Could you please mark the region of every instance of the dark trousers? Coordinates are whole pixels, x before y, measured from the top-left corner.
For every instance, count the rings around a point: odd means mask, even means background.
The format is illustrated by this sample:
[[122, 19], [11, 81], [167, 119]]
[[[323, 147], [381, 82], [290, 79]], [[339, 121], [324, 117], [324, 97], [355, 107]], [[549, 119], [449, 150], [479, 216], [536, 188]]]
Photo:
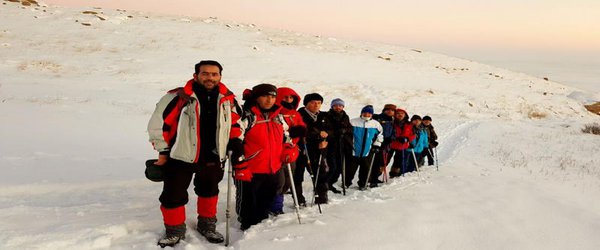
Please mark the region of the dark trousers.
[[408, 169], [409, 160], [412, 160], [412, 154], [407, 150], [394, 150], [394, 162], [390, 171], [390, 177], [395, 177], [399, 176], [407, 171]]
[[306, 157], [304, 154], [300, 154], [298, 158], [297, 159], [295, 168], [293, 174], [294, 181], [295, 187], [298, 197], [298, 202], [301, 204], [306, 204], [306, 200], [304, 194], [303, 196], [303, 191], [302, 184], [304, 180], [304, 176], [307, 168]]
[[237, 192], [236, 203], [236, 207], [241, 225], [242, 229], [246, 229], [253, 225], [260, 223], [264, 219], [268, 218], [272, 202], [277, 192], [277, 188], [279, 185], [279, 176], [283, 169], [279, 169], [278, 173], [272, 174], [253, 174], [252, 180], [249, 182], [236, 181]]
[[328, 186], [333, 186], [339, 179], [342, 174], [343, 170], [344, 166], [345, 167], [347, 172], [347, 170], [349, 165], [352, 160], [351, 152], [348, 153], [342, 156], [339, 155], [341, 154], [328, 154], [327, 161], [330, 171], [330, 173], [327, 180]]
[[[284, 194], [290, 189], [291, 185], [291, 180], [288, 172], [288, 168], [287, 164], [282, 164], [281, 171], [278, 171], [278, 182], [279, 184], [277, 188], [277, 194], [279, 195]], [[296, 163], [294, 162], [289, 164], [291, 168], [293, 174], [294, 170], [295, 172], [295, 167]]]
[[[423, 152], [422, 153], [422, 158], [427, 158], [427, 162], [429, 166], [434, 165], [434, 156], [432, 154], [432, 150], [434, 149], [429, 148], [425, 148]], [[423, 161], [425, 160], [423, 159], [422, 159]]]
[[189, 200], [187, 190], [194, 176], [194, 191], [198, 196], [207, 198], [219, 195], [218, 183], [223, 179], [224, 171], [219, 162], [203, 163], [188, 163], [170, 158], [167, 163], [163, 167], [164, 173], [163, 190], [160, 196], [159, 200], [164, 208], [175, 208], [186, 205]]
[[[288, 171], [288, 164], [282, 164], [281, 170], [276, 173], [278, 181], [276, 189], [277, 191], [272, 202], [270, 210], [275, 213], [282, 213], [283, 211], [284, 194], [291, 186], [291, 180]], [[290, 167], [293, 171], [295, 163], [290, 163]]]
[[[296, 162], [296, 167], [294, 173], [294, 180], [299, 203], [307, 203], [303, 194], [302, 183], [304, 181], [304, 177], [306, 170], [313, 177], [312, 182], [316, 181], [315, 194], [320, 199], [316, 202], [325, 203], [328, 201], [327, 195], [328, 187], [328, 179], [329, 167], [327, 163], [325, 153], [321, 158], [321, 151], [317, 149], [309, 151], [308, 152], [310, 158], [310, 165], [308, 161], [309, 159], [304, 153], [300, 154]], [[315, 180], [317, 177], [317, 171], [319, 175], [317, 180]]]
[[371, 175], [373, 176], [372, 180], [376, 180], [380, 177], [384, 170], [383, 168], [387, 166], [387, 165], [393, 157], [394, 151], [390, 149], [387, 147], [382, 147], [382, 150], [381, 150], [376, 154], [375, 158], [373, 171]]
[[[362, 188], [365, 186], [367, 177], [371, 163], [371, 160], [374, 154], [370, 153], [369, 157], [353, 157], [351, 163], [348, 168], [346, 178], [346, 185], [349, 186], [352, 184], [352, 181], [358, 169], [358, 181], [357, 183], [360, 188]], [[377, 183], [374, 181], [372, 177], [370, 183]], [[375, 163], [371, 168], [372, 172], [375, 167]], [[373, 171], [370, 175], [372, 176]]]
[[415, 163], [415, 157], [417, 162], [420, 160], [422, 152], [420, 153], [414, 152], [414, 157], [413, 154], [410, 150], [407, 150], [406, 153], [407, 153], [409, 157], [407, 166], [406, 171], [403, 171], [403, 174], [408, 172], [412, 172], [416, 170], [417, 166]]

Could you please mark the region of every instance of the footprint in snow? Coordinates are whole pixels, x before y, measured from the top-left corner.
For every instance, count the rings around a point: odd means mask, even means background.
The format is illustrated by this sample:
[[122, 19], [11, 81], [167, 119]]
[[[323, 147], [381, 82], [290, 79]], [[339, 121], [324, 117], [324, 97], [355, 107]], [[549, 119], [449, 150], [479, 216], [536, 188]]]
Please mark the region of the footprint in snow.
[[287, 236], [280, 237], [276, 237], [272, 239], [272, 241], [277, 242], [287, 242], [295, 240], [303, 239], [305, 237], [301, 236], [298, 236], [290, 234], [285, 235]]

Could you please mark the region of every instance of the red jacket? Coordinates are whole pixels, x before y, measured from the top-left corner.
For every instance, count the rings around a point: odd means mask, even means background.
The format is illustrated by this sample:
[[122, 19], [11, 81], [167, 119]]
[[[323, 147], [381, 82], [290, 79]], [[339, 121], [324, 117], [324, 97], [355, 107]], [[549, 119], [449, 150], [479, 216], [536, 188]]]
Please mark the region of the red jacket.
[[249, 124], [245, 134], [244, 145], [244, 154], [246, 158], [253, 157], [248, 160], [248, 169], [254, 174], [275, 174], [282, 166], [281, 157], [283, 151], [284, 137], [284, 128], [279, 115], [282, 109], [277, 104], [274, 111], [269, 113], [269, 117], [265, 117], [257, 106], [252, 107], [250, 111], [255, 118], [251, 125]]
[[[293, 127], [298, 126], [306, 128], [306, 125], [297, 109], [301, 100], [300, 96], [296, 93], [293, 89], [285, 87], [277, 88], [277, 96], [276, 103], [282, 107], [281, 112], [283, 115], [285, 121], [289, 128]], [[291, 109], [285, 107], [281, 105], [283, 97], [291, 95], [294, 99]], [[292, 139], [293, 144], [296, 145], [301, 138], [297, 137]]]
[[[394, 134], [392, 138], [393, 138], [390, 146], [393, 150], [404, 150], [408, 148], [409, 146], [409, 142], [416, 138], [416, 134], [414, 133], [412, 128], [412, 124], [407, 122], [403, 122], [405, 123], [395, 123], [394, 126]], [[401, 141], [404, 137], [408, 140], [405, 142]]]

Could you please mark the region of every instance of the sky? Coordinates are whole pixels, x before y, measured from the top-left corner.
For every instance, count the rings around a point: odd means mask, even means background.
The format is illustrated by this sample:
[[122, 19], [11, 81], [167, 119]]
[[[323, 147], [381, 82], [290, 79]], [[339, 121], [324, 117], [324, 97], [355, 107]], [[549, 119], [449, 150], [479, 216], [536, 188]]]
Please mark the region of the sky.
[[225, 0], [215, 1], [181, 0], [177, 1], [157, 0], [136, 1], [132, 0], [46, 0], [45, 3], [69, 6], [93, 6], [192, 16], [211, 16], [243, 23], [253, 23], [264, 27], [277, 28], [324, 36], [356, 40], [380, 42], [427, 50], [498, 65], [535, 74], [549, 74], [549, 66], [564, 62], [574, 72], [586, 67], [586, 72], [561, 73], [568, 79], [584, 74], [595, 74], [588, 69], [600, 64], [600, 0], [504, 0], [500, 1], [458, 0], [449, 1], [443, 0], [379, 0], [375, 1], [353, 0]]

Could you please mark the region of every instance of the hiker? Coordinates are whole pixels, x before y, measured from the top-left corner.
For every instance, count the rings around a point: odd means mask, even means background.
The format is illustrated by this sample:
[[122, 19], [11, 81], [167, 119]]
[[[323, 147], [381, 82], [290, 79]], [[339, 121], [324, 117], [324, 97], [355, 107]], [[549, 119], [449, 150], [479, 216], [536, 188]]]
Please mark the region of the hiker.
[[[277, 94], [276, 103], [282, 107], [281, 112], [287, 125], [289, 126], [289, 136], [298, 151], [298, 143], [300, 139], [306, 135], [306, 126], [303, 121], [301, 116], [297, 111], [301, 98], [293, 89], [285, 87], [281, 87], [277, 89]], [[291, 180], [289, 175], [287, 172], [280, 176], [279, 185], [277, 194], [274, 199], [271, 208], [271, 213], [274, 215], [284, 214], [283, 209], [284, 195], [291, 186]], [[289, 163], [293, 173], [295, 170], [295, 160]], [[287, 163], [283, 163], [282, 167], [286, 167]]]
[[427, 132], [428, 140], [428, 146], [426, 150], [424, 150], [422, 159], [423, 158], [427, 157], [428, 165], [430, 166], [434, 165], [434, 157], [433, 152], [434, 148], [438, 145], [437, 139], [438, 139], [437, 135], [432, 124], [432, 118], [429, 116], [424, 116], [422, 122], [422, 126], [425, 130]]
[[407, 150], [409, 146], [409, 142], [413, 140], [416, 136], [413, 132], [412, 125], [409, 121], [408, 115], [406, 111], [402, 109], [396, 109], [394, 123], [394, 132], [390, 146], [390, 147], [394, 152], [394, 161], [390, 170], [389, 174], [390, 178], [394, 178], [399, 176], [403, 174], [408, 168], [408, 161], [412, 158], [411, 153]]
[[162, 247], [173, 246], [185, 238], [186, 228], [185, 221], [186, 217], [185, 206], [188, 202], [188, 194], [187, 190], [193, 177], [194, 191], [198, 196], [197, 201], [197, 209], [198, 221], [196, 229], [211, 243], [219, 243], [224, 241], [223, 237], [216, 229], [217, 204], [219, 191], [218, 186], [224, 175], [223, 166], [229, 141], [239, 139], [242, 133], [242, 129], [238, 123], [240, 110], [234, 95], [221, 81], [222, 66], [218, 62], [206, 60], [196, 64], [192, 79], [187, 82], [183, 88], [174, 89], [161, 98], [148, 124], [148, 131], [150, 141], [158, 153], [158, 159], [154, 164], [162, 167], [164, 176], [163, 187], [159, 200], [166, 232], [164, 236], [157, 243]]
[[[296, 168], [294, 174], [294, 180], [299, 202], [302, 206], [306, 206], [306, 201], [302, 189], [302, 183], [304, 178], [304, 174], [307, 169], [313, 177], [314, 189], [315, 204], [326, 204], [328, 201], [327, 190], [328, 192], [328, 186], [325, 178], [328, 172], [328, 166], [326, 160], [327, 147], [328, 145], [327, 139], [328, 135], [327, 131], [329, 126], [326, 122], [325, 118], [328, 113], [320, 111], [323, 101], [323, 97], [316, 92], [305, 95], [303, 103], [305, 105], [297, 111], [301, 114], [303, 120], [306, 125], [307, 131], [306, 135], [299, 143], [300, 150], [302, 151], [296, 163]], [[317, 174], [320, 177], [317, 179]]]
[[[373, 158], [378, 151], [383, 141], [382, 128], [378, 121], [371, 119], [374, 111], [372, 105], [368, 105], [362, 108], [360, 117], [355, 118], [350, 121], [353, 127], [353, 143], [354, 147], [353, 152], [353, 158], [347, 172], [345, 183], [349, 187], [352, 183], [352, 181], [357, 170], [359, 169], [359, 176], [357, 184], [360, 190], [364, 189], [367, 182], [367, 174], [374, 168], [373, 163]], [[370, 181], [371, 185], [377, 183]]]
[[377, 121], [381, 124], [383, 131], [383, 142], [381, 146], [381, 149], [375, 157], [374, 166], [375, 164], [376, 168], [372, 176], [378, 183], [383, 182], [378, 180], [378, 178], [386, 169], [387, 165], [390, 161], [393, 155], [393, 151], [391, 150], [390, 146], [394, 132], [394, 116], [397, 106], [393, 104], [386, 104], [382, 110], [380, 114], [373, 115], [373, 120]]
[[334, 193], [342, 193], [334, 185], [338, 180], [343, 171], [343, 164], [349, 164], [352, 159], [353, 141], [353, 129], [349, 117], [344, 110], [345, 106], [345, 102], [341, 98], [337, 98], [331, 101], [330, 109], [325, 119], [327, 124], [329, 124], [328, 135], [327, 139], [328, 143], [327, 160], [330, 171], [327, 182], [330, 191]]
[[267, 218], [271, 210], [271, 205], [278, 191], [280, 184], [281, 176], [285, 173], [281, 167], [283, 163], [294, 162], [298, 155], [298, 150], [288, 135], [288, 127], [281, 113], [282, 109], [276, 102], [277, 88], [270, 84], [260, 84], [253, 87], [251, 91], [245, 93], [244, 114], [242, 124], [245, 129], [243, 142], [238, 141], [231, 147], [233, 155], [232, 161], [237, 190], [236, 199], [238, 216], [241, 223], [241, 230], [245, 230]]
[[410, 141], [408, 151], [410, 154], [411, 159], [408, 162], [408, 167], [406, 171], [403, 171], [403, 174], [409, 172], [415, 171], [418, 166], [418, 163], [423, 152], [426, 148], [428, 144], [428, 139], [427, 134], [425, 130], [421, 125], [422, 120], [419, 115], [414, 115], [411, 117], [412, 131], [416, 135], [414, 139]]

